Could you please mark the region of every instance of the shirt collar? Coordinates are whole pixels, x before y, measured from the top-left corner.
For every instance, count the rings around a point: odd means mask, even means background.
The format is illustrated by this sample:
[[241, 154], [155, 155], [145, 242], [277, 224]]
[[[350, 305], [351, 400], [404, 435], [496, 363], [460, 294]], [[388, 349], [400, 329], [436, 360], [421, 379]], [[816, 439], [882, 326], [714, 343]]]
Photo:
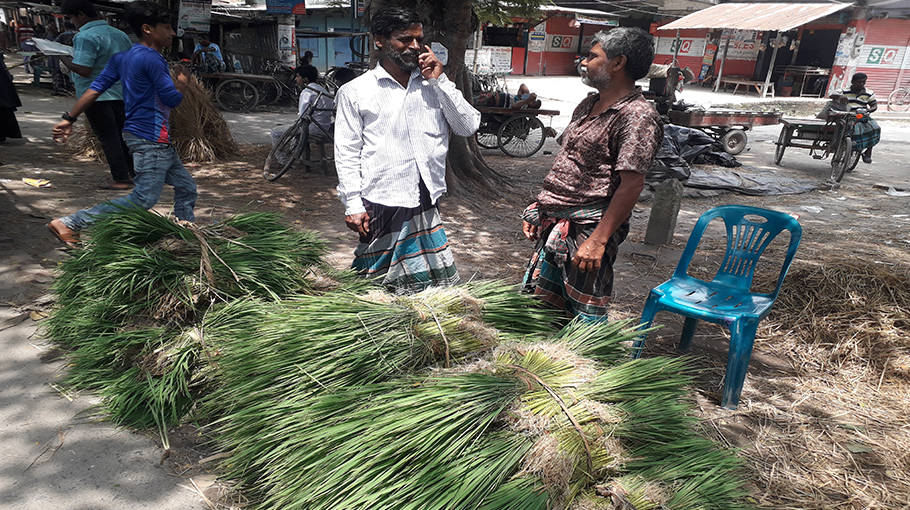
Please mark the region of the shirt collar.
[[[381, 61], [374, 69], [377, 74], [377, 80], [388, 79], [400, 85], [381, 64]], [[422, 78], [419, 68], [415, 68], [411, 73], [409, 79], [409, 85], [412, 80]]]
[[89, 22], [88, 22], [82, 26], [79, 30], [79, 31], [83, 31], [90, 28], [101, 25], [105, 25], [108, 23], [104, 20], [94, 20]]

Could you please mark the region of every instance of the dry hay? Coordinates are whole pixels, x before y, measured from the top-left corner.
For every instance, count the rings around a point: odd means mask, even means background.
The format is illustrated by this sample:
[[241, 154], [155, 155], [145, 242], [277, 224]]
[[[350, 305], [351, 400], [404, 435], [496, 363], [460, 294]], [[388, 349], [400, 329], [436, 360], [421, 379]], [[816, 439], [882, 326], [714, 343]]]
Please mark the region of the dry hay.
[[704, 423], [719, 437], [744, 447], [742, 453], [755, 467], [755, 496], [761, 508], [790, 509], [889, 509], [910, 508], [910, 390], [907, 367], [910, 344], [910, 273], [904, 269], [856, 262], [844, 262], [792, 269], [769, 318], [763, 322], [757, 338], [759, 351], [788, 360], [793, 370], [780, 372], [750, 368], [743, 399], [736, 411], [706, 410], [714, 416]]
[[170, 116], [171, 140], [182, 160], [186, 162], [213, 162], [220, 158], [236, 155], [238, 151], [238, 146], [227, 123], [213, 104], [211, 93], [196, 78], [191, 76], [181, 104], [172, 110]]
[[[213, 105], [210, 91], [205, 88], [195, 77], [191, 77], [186, 91], [180, 105], [171, 111], [169, 123], [170, 129], [170, 139], [182, 161], [186, 163], [210, 163], [218, 159], [236, 155], [240, 149], [225, 120]], [[68, 151], [75, 155], [105, 161], [104, 154], [99, 141], [86, 122], [74, 127], [73, 133], [66, 145]]]
[[837, 373], [844, 369], [866, 371], [868, 376], [910, 378], [910, 271], [898, 267], [887, 268], [879, 264], [843, 262], [793, 270], [787, 277], [774, 307], [772, 317], [761, 337], [772, 336], [776, 346], [783, 342], [784, 352], [790, 351], [793, 363], [803, 373], [822, 372]]

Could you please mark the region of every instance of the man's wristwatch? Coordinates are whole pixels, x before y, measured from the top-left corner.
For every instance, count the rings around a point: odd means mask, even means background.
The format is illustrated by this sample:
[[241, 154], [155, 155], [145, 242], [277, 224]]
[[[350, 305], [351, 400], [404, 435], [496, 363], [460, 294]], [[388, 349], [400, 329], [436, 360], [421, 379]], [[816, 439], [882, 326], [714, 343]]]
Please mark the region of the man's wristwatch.
[[62, 115], [62, 119], [67, 121], [73, 124], [77, 121], [77, 118], [72, 116], [65, 112]]

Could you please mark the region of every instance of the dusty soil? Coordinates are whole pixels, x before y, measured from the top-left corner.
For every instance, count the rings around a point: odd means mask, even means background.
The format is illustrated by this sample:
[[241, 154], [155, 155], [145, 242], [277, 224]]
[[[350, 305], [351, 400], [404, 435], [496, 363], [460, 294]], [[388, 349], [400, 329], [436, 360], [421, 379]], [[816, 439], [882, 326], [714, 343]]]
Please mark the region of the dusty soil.
[[[864, 260], [888, 266], [910, 266], [910, 227], [907, 198], [886, 193], [887, 186], [875, 187], [876, 179], [858, 172], [847, 176], [838, 189], [821, 189], [807, 194], [766, 197], [689, 190], [682, 204], [673, 244], [662, 246], [643, 244], [650, 211], [647, 192], [633, 214], [632, 231], [618, 258], [613, 318], [638, 318], [649, 289], [669, 278], [697, 216], [715, 206], [732, 203], [765, 207], [801, 215], [803, 239], [792, 270], [843, 260]], [[98, 162], [75, 158], [48, 142], [8, 142], [0, 155], [0, 198], [9, 214], [0, 227], [5, 248], [36, 261], [14, 274], [6, 272], [0, 284], [4, 301], [25, 308], [47, 290], [55, 263], [65, 256], [42, 225], [51, 219], [116, 196], [117, 192], [95, 190], [96, 182], [109, 176], [105, 167]], [[496, 190], [469, 189], [441, 200], [442, 216], [462, 277], [519, 282], [531, 245], [520, 233], [519, 213], [535, 197], [556, 149], [549, 140], [544, 152], [527, 159], [510, 159], [493, 150], [483, 152], [487, 162], [503, 177]], [[197, 222], [214, 222], [241, 211], [276, 211], [297, 227], [319, 231], [331, 244], [330, 262], [339, 267], [348, 267], [357, 239], [342, 223], [343, 209], [335, 194], [335, 177], [294, 169], [273, 184], [261, 177], [261, 165], [268, 151], [266, 146], [243, 145], [239, 157], [212, 164], [189, 165], [200, 188]], [[725, 331], [708, 326], [700, 329], [693, 346], [694, 362], [703, 369], [694, 392], [707, 430], [733, 445], [748, 449], [764, 426], [760, 418], [746, 415], [752, 404], [741, 406], [741, 412], [717, 408], [726, 356]], [[780, 395], [780, 389], [794, 374], [787, 358], [758, 340], [743, 395], [744, 402], [770, 402]], [[792, 491], [780, 499], [762, 500], [758, 504], [769, 507], [789, 499], [790, 508], [816, 508], [808, 504], [801, 506], [792, 498], [808, 489], [798, 480], [781, 480], [759, 452], [745, 454], [753, 460], [758, 493], [775, 485], [790, 484]], [[198, 434], [184, 433], [171, 438], [179, 447], [171, 467], [177, 472], [211, 453], [200, 446]], [[672, 345], [680, 323], [670, 316], [659, 318], [669, 327], [649, 338], [648, 351], [677, 355]], [[768, 166], [774, 145], [753, 143], [752, 150], [741, 158], [752, 170]], [[806, 174], [806, 163], [777, 169], [778, 174], [823, 181], [827, 174], [827, 162], [810, 162], [818, 165], [817, 173]], [[707, 269], [723, 247], [716, 231], [710, 231], [712, 237], [697, 264]], [[52, 188], [34, 188], [23, 183], [23, 177], [39, 177], [51, 181]], [[166, 190], [156, 210], [167, 213], [171, 197]], [[787, 399], [791, 404], [798, 399], [798, 390], [789, 385]], [[895, 483], [908, 485], [906, 472]], [[779, 255], [782, 243], [771, 249]], [[871, 504], [854, 508], [879, 508]]]

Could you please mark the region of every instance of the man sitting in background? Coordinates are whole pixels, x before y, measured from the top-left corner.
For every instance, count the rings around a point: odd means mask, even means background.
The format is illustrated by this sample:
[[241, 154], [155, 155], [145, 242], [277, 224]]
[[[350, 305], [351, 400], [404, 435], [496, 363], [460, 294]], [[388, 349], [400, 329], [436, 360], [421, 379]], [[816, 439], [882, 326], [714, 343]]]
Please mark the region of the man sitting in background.
[[199, 34], [199, 41], [194, 49], [193, 60], [195, 62], [196, 56], [200, 54], [201, 63], [203, 72], [223, 72], [225, 69], [225, 63], [220, 48], [217, 44], [211, 42], [208, 34]]

